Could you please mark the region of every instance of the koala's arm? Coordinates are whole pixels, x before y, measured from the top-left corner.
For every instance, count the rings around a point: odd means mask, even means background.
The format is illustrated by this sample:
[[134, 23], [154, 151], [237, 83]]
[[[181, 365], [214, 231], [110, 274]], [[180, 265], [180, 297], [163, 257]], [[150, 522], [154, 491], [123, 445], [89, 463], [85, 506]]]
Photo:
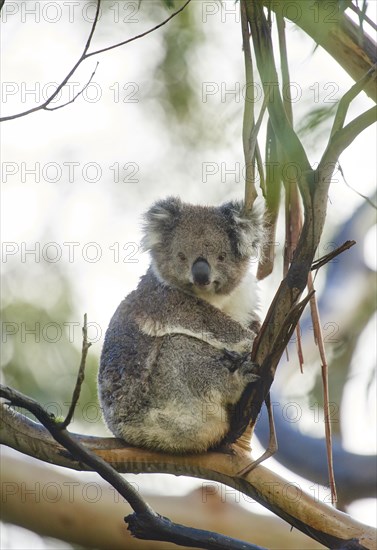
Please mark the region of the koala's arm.
[[251, 351], [252, 342], [255, 337], [256, 332], [245, 327], [212, 305], [191, 295], [164, 285], [159, 282], [150, 270], [142, 279], [133, 298], [132, 316], [142, 332], [148, 336], [159, 337], [167, 335], [180, 334], [190, 336], [206, 342], [217, 349], [226, 349], [240, 353]]

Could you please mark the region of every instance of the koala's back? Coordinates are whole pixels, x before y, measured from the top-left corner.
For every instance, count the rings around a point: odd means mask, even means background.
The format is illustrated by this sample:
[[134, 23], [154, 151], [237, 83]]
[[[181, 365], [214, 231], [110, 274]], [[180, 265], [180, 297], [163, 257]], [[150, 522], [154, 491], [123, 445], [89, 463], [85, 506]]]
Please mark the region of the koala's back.
[[[250, 348], [254, 334], [205, 302], [195, 297], [163, 285], [149, 272], [142, 279], [137, 290], [133, 292], [120, 304], [111, 321], [106, 335], [102, 353], [99, 380], [100, 398], [106, 421], [115, 435], [134, 445], [174, 452], [198, 452], [206, 450], [220, 442], [227, 432], [230, 408], [239, 398], [251, 373], [250, 368], [244, 372], [235, 369], [231, 359], [225, 355], [223, 348]], [[217, 316], [214, 329], [210, 321]], [[228, 343], [221, 341], [228, 338]]]

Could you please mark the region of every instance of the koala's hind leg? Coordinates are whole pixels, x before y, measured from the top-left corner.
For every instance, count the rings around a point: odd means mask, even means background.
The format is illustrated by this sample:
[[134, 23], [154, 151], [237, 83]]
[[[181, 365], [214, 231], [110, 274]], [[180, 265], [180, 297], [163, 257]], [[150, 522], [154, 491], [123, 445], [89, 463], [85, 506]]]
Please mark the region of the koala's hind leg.
[[159, 350], [158, 359], [154, 362], [153, 381], [149, 410], [145, 411], [142, 429], [146, 437], [150, 437], [151, 445], [169, 452], [202, 452], [213, 447], [223, 439], [229, 428], [229, 411], [231, 406], [238, 401], [245, 387], [259, 378], [256, 372], [256, 365], [250, 361], [249, 356], [226, 352], [217, 349], [198, 339], [182, 335], [163, 336], [163, 343]]

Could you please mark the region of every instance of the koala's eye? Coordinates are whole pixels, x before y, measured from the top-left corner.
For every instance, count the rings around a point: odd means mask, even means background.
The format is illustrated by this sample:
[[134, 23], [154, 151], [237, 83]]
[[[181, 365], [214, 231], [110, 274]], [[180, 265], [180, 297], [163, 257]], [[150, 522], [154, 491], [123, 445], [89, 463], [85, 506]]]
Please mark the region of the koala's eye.
[[186, 260], [186, 256], [181, 252], [179, 252], [177, 256], [178, 256], [179, 260], [184, 261]]
[[226, 254], [225, 253], [221, 253], [218, 257], [218, 259], [217, 257], [218, 261], [223, 262], [225, 260], [226, 256]]

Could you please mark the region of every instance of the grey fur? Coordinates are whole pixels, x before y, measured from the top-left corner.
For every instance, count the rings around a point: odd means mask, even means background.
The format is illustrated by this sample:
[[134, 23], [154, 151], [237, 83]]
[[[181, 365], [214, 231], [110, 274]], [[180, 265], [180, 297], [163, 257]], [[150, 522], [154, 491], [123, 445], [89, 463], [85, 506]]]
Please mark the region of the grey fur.
[[154, 204], [145, 215], [143, 247], [151, 253], [152, 263], [136, 289], [120, 305], [113, 316], [106, 334], [99, 373], [99, 394], [105, 420], [115, 435], [134, 445], [171, 452], [201, 452], [217, 445], [227, 433], [230, 413], [248, 383], [257, 381], [256, 367], [248, 358], [258, 325], [255, 279], [248, 273], [249, 260], [259, 245], [263, 235], [260, 213], [254, 210], [247, 219], [242, 214], [242, 202], [228, 203], [217, 208], [184, 204], [177, 198], [170, 197]]

